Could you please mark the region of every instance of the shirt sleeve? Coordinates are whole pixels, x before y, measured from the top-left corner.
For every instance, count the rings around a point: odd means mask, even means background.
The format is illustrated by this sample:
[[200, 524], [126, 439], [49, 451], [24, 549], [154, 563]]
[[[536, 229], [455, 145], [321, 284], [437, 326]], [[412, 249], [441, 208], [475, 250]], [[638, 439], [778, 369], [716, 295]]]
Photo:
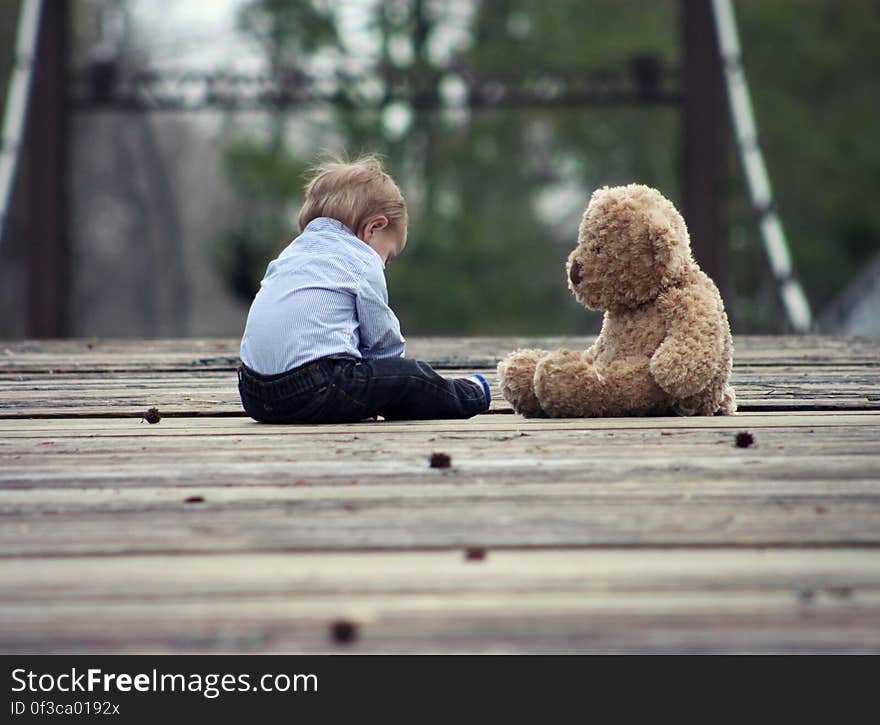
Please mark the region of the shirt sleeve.
[[383, 269], [378, 265], [367, 264], [358, 288], [356, 303], [360, 338], [359, 349], [365, 359], [373, 359], [404, 356], [405, 351], [405, 339], [401, 333], [399, 320], [388, 305], [388, 294]]

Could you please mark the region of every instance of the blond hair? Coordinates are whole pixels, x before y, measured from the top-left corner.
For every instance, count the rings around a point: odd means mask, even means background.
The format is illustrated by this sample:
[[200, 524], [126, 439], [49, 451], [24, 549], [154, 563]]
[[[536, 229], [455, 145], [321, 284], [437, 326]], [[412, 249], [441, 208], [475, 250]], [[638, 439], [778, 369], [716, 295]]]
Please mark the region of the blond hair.
[[312, 168], [312, 176], [305, 188], [305, 198], [298, 220], [301, 232], [313, 220], [320, 217], [328, 217], [340, 221], [356, 234], [371, 217], [385, 215], [391, 225], [406, 224], [407, 212], [403, 196], [395, 182], [385, 171], [379, 158], [368, 154], [350, 162], [334, 159], [320, 164]]

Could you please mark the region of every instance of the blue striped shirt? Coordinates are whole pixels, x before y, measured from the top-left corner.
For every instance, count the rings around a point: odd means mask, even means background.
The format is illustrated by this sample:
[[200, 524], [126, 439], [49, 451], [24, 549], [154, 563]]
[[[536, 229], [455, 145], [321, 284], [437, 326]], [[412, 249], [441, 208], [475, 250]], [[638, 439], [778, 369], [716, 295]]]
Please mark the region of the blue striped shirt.
[[256, 372], [266, 375], [280, 374], [320, 358], [333, 355], [349, 355], [359, 359], [370, 359], [403, 356], [406, 344], [398, 320], [388, 305], [388, 295], [383, 262], [379, 254], [358, 238], [342, 223], [334, 219], [323, 217], [311, 221], [302, 233], [269, 265], [249, 312], [240, 350], [241, 362]]

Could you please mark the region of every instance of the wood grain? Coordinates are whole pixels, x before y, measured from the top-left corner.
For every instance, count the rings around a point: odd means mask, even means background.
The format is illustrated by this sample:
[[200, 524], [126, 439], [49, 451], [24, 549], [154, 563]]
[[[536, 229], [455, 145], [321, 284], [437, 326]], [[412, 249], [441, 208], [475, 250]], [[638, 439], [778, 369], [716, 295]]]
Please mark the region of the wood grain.
[[[114, 372], [21, 373], [0, 376], [0, 418], [44, 416], [61, 417], [99, 416], [110, 417], [120, 416], [139, 417], [150, 407], [157, 407], [167, 415], [214, 416], [243, 415], [238, 393], [236, 376], [232, 371], [212, 372], [135, 372], [126, 373]], [[852, 366], [831, 369], [821, 366], [794, 367], [787, 365], [736, 369], [732, 377], [741, 410], [747, 412], [766, 410], [880, 410], [880, 367]], [[511, 413], [511, 407], [503, 398], [493, 369], [473, 367], [444, 370], [444, 375], [458, 378], [478, 371], [489, 379], [493, 397], [492, 412]]]
[[[238, 364], [239, 339], [102, 340], [75, 339], [71, 340], [54, 340], [0, 341], [0, 372], [64, 370], [109, 370], [232, 369]], [[821, 364], [830, 365], [861, 364], [878, 365], [880, 342], [871, 338], [828, 336], [735, 336], [734, 364]], [[519, 337], [414, 337], [408, 339], [407, 355], [425, 360], [438, 366], [469, 367], [492, 367], [510, 351], [522, 347], [583, 349], [593, 343], [594, 336], [533, 338]]]
[[[513, 414], [498, 394], [493, 365], [507, 352], [520, 346], [585, 347], [590, 338], [426, 338], [411, 340], [408, 351], [453, 376], [481, 370], [493, 379], [494, 412], [464, 421], [367, 422], [353, 425], [275, 426], [257, 424], [241, 415], [236, 388], [237, 340], [83, 340], [0, 342], [0, 652], [880, 652], [880, 343], [872, 339], [812, 337], [737, 337], [734, 380], [744, 412], [732, 417], [529, 420]], [[339, 617], [358, 625], [356, 642], [335, 644], [328, 628]], [[430, 468], [435, 451], [451, 456], [450, 468]], [[153, 426], [140, 419], [154, 405], [164, 417]], [[736, 447], [736, 435], [746, 431], [754, 438], [748, 447]], [[483, 558], [465, 559], [468, 547], [482, 550]]]
[[[483, 561], [466, 561], [460, 552], [321, 554], [178, 557], [120, 557], [43, 560], [37, 576], [27, 561], [0, 561], [0, 576], [15, 585], [0, 593], [0, 638], [7, 652], [670, 652], [876, 652], [880, 649], [879, 556], [864, 551], [709, 551], [593, 552], [567, 551], [490, 551]], [[329, 627], [340, 618], [357, 626], [357, 640], [344, 645], [333, 642]]]
[[[237, 340], [87, 341], [89, 340], [0, 342], [0, 417], [65, 416], [141, 416], [148, 407], [158, 406], [166, 415], [215, 416], [242, 415], [234, 371], [239, 363]], [[737, 336], [733, 378], [742, 411], [777, 410], [880, 410], [880, 344], [877, 340], [812, 336], [801, 338]], [[510, 350], [523, 346], [584, 348], [593, 338], [416, 338], [410, 341], [408, 355], [423, 358], [450, 377], [480, 372], [489, 377], [493, 393], [493, 412], [512, 412], [508, 403], [502, 399], [495, 375], [495, 365]]]

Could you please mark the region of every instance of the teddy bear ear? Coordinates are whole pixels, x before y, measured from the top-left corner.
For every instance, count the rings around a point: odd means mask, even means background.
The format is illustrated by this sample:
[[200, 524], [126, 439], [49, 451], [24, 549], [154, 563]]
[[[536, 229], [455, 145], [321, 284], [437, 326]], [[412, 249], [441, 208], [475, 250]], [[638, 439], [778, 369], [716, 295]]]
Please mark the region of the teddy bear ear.
[[653, 254], [656, 266], [661, 269], [664, 283], [668, 283], [681, 277], [687, 269], [690, 256], [689, 246], [686, 231], [682, 235], [682, 230], [663, 215], [657, 214], [652, 214], [650, 235]]

